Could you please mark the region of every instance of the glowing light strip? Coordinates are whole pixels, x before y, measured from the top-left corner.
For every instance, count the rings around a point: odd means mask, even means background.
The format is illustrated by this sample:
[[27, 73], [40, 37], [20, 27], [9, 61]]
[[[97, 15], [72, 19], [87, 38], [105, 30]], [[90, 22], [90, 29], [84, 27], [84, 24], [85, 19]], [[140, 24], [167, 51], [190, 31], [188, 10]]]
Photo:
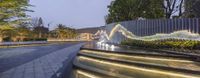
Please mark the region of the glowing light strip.
[[81, 74], [90, 78], [101, 78], [94, 75], [84, 72], [80, 70], [77, 70], [77, 73], [80, 74]]
[[157, 61], [155, 60], [160, 61], [165, 61], [178, 62], [184, 62], [193, 63], [193, 61], [186, 60], [182, 60], [170, 59], [161, 58], [157, 59], [159, 58], [148, 57], [144, 57], [134, 56], [130, 56], [119, 54], [106, 53], [95, 51], [86, 50], [82, 50], [82, 52], [88, 53], [92, 52], [92, 53], [104, 55], [117, 56], [122, 57], [135, 58], [144, 59], [149, 60], [153, 60]]
[[195, 40], [199, 40], [200, 42], [200, 35], [198, 34], [192, 33], [187, 30], [185, 30], [175, 31], [170, 34], [163, 34], [159, 33], [161, 34], [158, 33], [154, 35], [141, 37], [136, 36], [131, 32], [129, 31], [121, 25], [119, 24], [117, 24], [110, 32], [110, 34], [108, 34], [105, 32], [100, 32], [103, 33], [102, 35], [106, 36], [107, 40], [111, 40], [113, 36], [114, 36], [116, 32], [121, 32], [122, 34], [123, 35], [127, 38], [139, 40], [151, 41], [154, 40], [167, 39], [171, 38], [178, 39]]
[[[124, 36], [129, 38], [134, 37], [136, 36], [134, 35], [129, 31], [125, 28], [119, 24], [117, 24], [111, 31], [109, 35], [109, 37], [107, 34], [107, 39], [110, 40], [114, 35], [117, 31], [121, 32]], [[128, 34], [128, 35], [127, 36], [127, 34]], [[129, 37], [129, 35], [130, 35], [130, 36]]]
[[179, 74], [171, 72], [167, 72], [156, 70], [145, 69], [145, 68], [131, 66], [120, 64], [108, 62], [98, 60], [85, 57], [81, 56], [80, 55], [79, 59], [87, 60], [90, 61], [95, 62], [99, 64], [105, 64], [113, 66], [126, 68], [129, 69], [138, 70], [146, 72], [151, 72], [161, 74], [174, 76], [178, 77], [191, 78], [199, 78], [200, 76], [191, 76], [183, 74]]

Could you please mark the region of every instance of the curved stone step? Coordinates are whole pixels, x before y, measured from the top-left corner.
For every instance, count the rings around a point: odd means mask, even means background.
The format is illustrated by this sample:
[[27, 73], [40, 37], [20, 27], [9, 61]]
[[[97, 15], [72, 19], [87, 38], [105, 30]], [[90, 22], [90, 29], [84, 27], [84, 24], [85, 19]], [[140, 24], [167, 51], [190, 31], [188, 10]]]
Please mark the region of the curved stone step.
[[115, 77], [122, 78], [200, 78], [200, 63], [195, 61], [193, 61], [193, 58], [181, 55], [163, 53], [159, 53], [155, 52], [156, 53], [148, 52], [136, 52], [138, 51], [129, 52], [111, 51], [96, 49], [85, 48], [81, 48], [81, 49], [76, 58], [74, 61], [74, 67], [75, 67], [74, 71], [76, 78], [117, 78]]
[[[109, 60], [105, 60], [93, 58], [85, 56], [78, 56], [74, 62], [75, 66], [78, 68], [80, 68], [101, 74], [105, 74], [102, 76], [110, 75], [108, 76], [123, 78], [196, 78], [200, 77], [200, 75], [196, 73], [192, 73], [182, 72], [172, 71], [160, 69], [151, 68], [144, 66], [139, 66], [131, 64], [127, 64], [113, 61]], [[86, 78], [90, 78], [92, 77], [88, 77]], [[86, 73], [88, 73], [87, 71]], [[90, 74], [92, 74], [91, 72]], [[106, 78], [108, 78], [107, 76]]]
[[174, 58], [172, 57], [178, 58], [192, 60], [193, 60], [195, 59], [189, 56], [176, 54], [167, 53], [163, 52], [162, 54], [162, 52], [158, 52], [154, 51], [155, 52], [150, 52], [143, 50], [138, 50], [132, 51], [134, 50], [130, 51], [117, 51], [103, 50], [99, 49], [85, 48], [82, 47], [81, 50], [85, 50], [96, 51], [101, 52], [114, 53], [119, 54], [134, 55], [142, 55], [146, 56], [161, 57], [170, 57]]
[[79, 76], [79, 75], [86, 76], [84, 78], [117, 78], [115, 77], [122, 78], [130, 78], [130, 77], [114, 73], [113, 73], [109, 71], [102, 70], [95, 67], [90, 67], [92, 66], [85, 65], [81, 63], [77, 60], [75, 60], [74, 63], [75, 66], [74, 67], [75, 70], [73, 70], [73, 74], [74, 73], [76, 77], [73, 78], [83, 78]]
[[113, 60], [125, 62], [131, 63], [142, 64], [158, 66], [162, 67], [169, 68], [184, 69], [194, 71], [198, 71], [200, 74], [200, 65], [199, 67], [200, 63], [198, 62], [196, 62], [180, 58], [170, 57], [166, 57], [156, 56], [158, 57], [152, 56], [137, 55], [133, 55], [119, 54], [113, 53], [103, 52], [88, 50], [81, 50], [79, 53], [80, 56], [85, 56], [97, 58], [100, 58], [108, 60]]

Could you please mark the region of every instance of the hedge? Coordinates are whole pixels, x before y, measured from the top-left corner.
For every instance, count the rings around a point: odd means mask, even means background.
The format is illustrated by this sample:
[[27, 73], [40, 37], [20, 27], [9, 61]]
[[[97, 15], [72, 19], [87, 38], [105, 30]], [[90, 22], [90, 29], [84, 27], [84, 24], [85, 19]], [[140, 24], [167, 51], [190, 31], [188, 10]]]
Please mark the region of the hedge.
[[149, 48], [153, 48], [157, 49], [164, 48], [181, 49], [188, 49], [193, 50], [193, 49], [197, 50], [195, 49], [200, 49], [200, 41], [187, 40], [175, 39], [167, 39], [163, 40], [150, 41], [136, 40], [125, 40], [121, 42], [122, 45], [126, 45], [140, 47]]
[[24, 38], [23, 41], [47, 41], [47, 38]]

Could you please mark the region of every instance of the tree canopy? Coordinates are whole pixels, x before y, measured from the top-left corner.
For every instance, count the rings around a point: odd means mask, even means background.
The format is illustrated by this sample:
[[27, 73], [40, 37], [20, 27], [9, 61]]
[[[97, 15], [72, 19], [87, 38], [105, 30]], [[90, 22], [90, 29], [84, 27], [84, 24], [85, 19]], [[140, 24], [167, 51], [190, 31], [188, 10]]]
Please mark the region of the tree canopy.
[[54, 38], [67, 39], [65, 38], [71, 39], [76, 37], [77, 35], [76, 30], [70, 27], [68, 27], [62, 24], [58, 24], [56, 29], [52, 31], [52, 33], [50, 34], [52, 34]]
[[109, 10], [109, 13], [106, 18], [106, 22], [109, 23], [123, 21], [133, 20], [138, 18], [140, 17], [153, 19], [154, 18], [160, 18], [164, 17], [163, 2], [163, 0], [116, 0], [112, 2], [110, 6], [108, 6]]
[[200, 0], [186, 0], [185, 3], [185, 9], [186, 13], [185, 11], [185, 17], [194, 18], [194, 17], [199, 18], [200, 16], [200, 5], [199, 7], [200, 3]]
[[[184, 4], [185, 2], [189, 2], [189, 0], [184, 2], [184, 0], [116, 0], [111, 3], [112, 4], [108, 7], [109, 9], [109, 13], [106, 17], [105, 19], [107, 24], [108, 23], [123, 21], [134, 20], [140, 17], [142, 17], [148, 19], [164, 18], [169, 19], [173, 17], [174, 16], [182, 17], [184, 12], [183, 12], [184, 10], [183, 9], [185, 5]], [[198, 0], [193, 0], [196, 1]], [[197, 5], [198, 7], [198, 4]], [[186, 9], [187, 11], [187, 8]]]
[[29, 0], [0, 0], [0, 25], [11, 24], [15, 24], [19, 22], [20, 21], [24, 20], [24, 17], [27, 17], [26, 13], [24, 12], [28, 11], [32, 11], [27, 9], [29, 5]]
[[32, 11], [27, 9], [30, 5], [29, 4], [29, 0], [0, 0], [0, 38], [3, 37], [10, 37], [16, 35], [16, 26], [17, 26], [21, 25], [19, 24], [26, 20], [27, 15], [26, 14], [25, 12], [28, 11]]

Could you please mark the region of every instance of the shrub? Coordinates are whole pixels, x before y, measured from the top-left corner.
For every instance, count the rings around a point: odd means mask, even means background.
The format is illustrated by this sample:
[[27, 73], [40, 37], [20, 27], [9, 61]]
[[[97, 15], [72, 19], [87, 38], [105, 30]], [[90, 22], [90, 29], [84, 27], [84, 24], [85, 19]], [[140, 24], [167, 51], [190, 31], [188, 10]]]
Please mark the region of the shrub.
[[3, 38], [4, 43], [5, 42], [9, 42], [12, 41], [10, 37], [7, 37]]
[[47, 38], [26, 38], [22, 41], [47, 41]]
[[35, 38], [37, 39], [33, 39], [36, 41], [47, 41], [47, 38]]
[[156, 48], [154, 49], [165, 48], [180, 49], [200, 49], [200, 41], [187, 40], [177, 39], [166, 39], [164, 40], [149, 41], [135, 40], [130, 40], [122, 41], [121, 44], [124, 45], [134, 46], [148, 48]]

